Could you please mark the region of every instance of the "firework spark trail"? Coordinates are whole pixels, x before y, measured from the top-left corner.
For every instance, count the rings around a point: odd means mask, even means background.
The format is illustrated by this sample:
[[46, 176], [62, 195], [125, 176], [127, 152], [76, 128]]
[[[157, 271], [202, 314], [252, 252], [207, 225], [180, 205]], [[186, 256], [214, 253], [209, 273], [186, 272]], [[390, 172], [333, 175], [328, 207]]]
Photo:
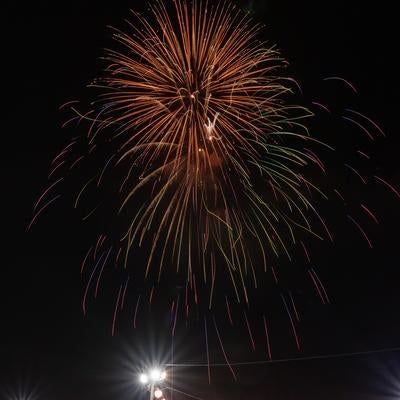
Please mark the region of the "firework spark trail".
[[223, 354], [227, 365], [228, 365], [229, 369], [232, 374], [235, 381], [237, 380], [237, 378], [232, 366], [230, 363], [225, 350], [223, 344], [214, 316], [213, 317], [213, 321], [214, 325], [217, 335], [218, 340]]
[[93, 246], [91, 246], [87, 252], [82, 262], [80, 271], [81, 275], [82, 275], [86, 265], [86, 262], [93, 248]]
[[267, 351], [269, 361], [270, 360], [272, 360], [272, 354], [271, 349], [269, 336], [268, 327], [267, 321], [265, 315], [263, 315], [264, 328], [266, 337]]
[[360, 123], [349, 117], [343, 116], [342, 118], [348, 121], [349, 121], [361, 129], [367, 136], [371, 141], [375, 140], [373, 135]]
[[97, 187], [99, 187], [104, 174], [108, 166], [112, 160], [115, 156], [115, 154], [113, 155], [108, 159], [99, 176], [99, 178], [97, 182]]
[[[309, 272], [312, 276], [312, 278], [315, 284], [319, 283], [318, 284], [318, 286], [321, 290], [322, 288], [322, 294], [321, 292], [318, 288], [318, 290], [321, 296], [321, 299], [324, 304], [326, 303], [330, 303], [330, 299], [328, 295], [324, 285], [318, 275], [314, 269], [315, 268], [310, 268]], [[323, 292], [323, 297], [322, 295]]]
[[269, 266], [271, 267], [271, 269], [275, 283], [276, 284], [278, 284], [278, 279], [277, 275], [275, 271], [275, 269], [273, 265]]
[[349, 165], [350, 164], [345, 163], [344, 165], [349, 169], [355, 173], [360, 179], [363, 183], [363, 184], [367, 184], [366, 180], [361, 175], [356, 169]]
[[82, 188], [78, 194], [75, 200], [74, 204], [74, 208], [77, 208], [79, 201], [83, 193], [88, 186], [95, 178], [95, 177], [90, 178], [87, 182]]
[[320, 298], [323, 304], [324, 303], [325, 305], [325, 300], [318, 282], [315, 277], [312, 270], [310, 269], [309, 268], [308, 272], [311, 279], [315, 287]]
[[59, 105], [59, 110], [61, 110], [71, 105], [71, 104], [75, 104], [80, 102], [77, 100], [73, 100], [71, 101], [65, 102], [65, 103], [60, 106]]
[[297, 321], [298, 322], [300, 321], [300, 317], [295, 303], [294, 300], [293, 296], [291, 292], [289, 292], [289, 294], [291, 302], [292, 307]]
[[312, 101], [314, 102], [311, 103], [319, 107], [325, 111], [329, 113], [331, 113], [331, 112], [328, 107], [327, 107], [319, 102]]
[[33, 210], [33, 211], [37, 211], [36, 210], [38, 206], [42, 200], [51, 189], [64, 179], [63, 177], [62, 177], [58, 179], [46, 188], [35, 204]]
[[102, 242], [103, 234], [100, 234], [96, 243], [93, 255], [93, 260], [95, 260], [97, 255], [97, 253], [99, 249], [101, 246], [100, 242], [101, 243]]
[[376, 175], [374, 175], [375, 179], [382, 183], [386, 186], [400, 199], [400, 191], [397, 189], [391, 184], [382, 178]]
[[253, 337], [253, 336], [250, 325], [247, 315], [245, 311], [243, 311], [244, 316], [248, 332], [250, 340], [251, 346], [254, 352], [256, 350], [255, 341]]
[[61, 161], [53, 167], [53, 168], [50, 172], [48, 176], [48, 179], [50, 179], [56, 172], [60, 167], [64, 165], [66, 161], [64, 160]]
[[292, 329], [293, 334], [296, 342], [297, 349], [300, 349], [300, 345], [299, 338], [294, 322], [290, 311], [286, 301], [283, 295], [284, 294], [281, 294], [281, 298], [288, 315]]
[[115, 258], [115, 260], [114, 264], [116, 268], [118, 266], [118, 262], [120, 258], [120, 256], [122, 252], [122, 247], [120, 247]]
[[364, 152], [360, 150], [358, 150], [357, 153], [361, 154], [361, 155], [369, 160], [370, 158], [370, 156]]
[[94, 296], [96, 299], [97, 297], [100, 285], [101, 278], [103, 273], [103, 271], [107, 263], [107, 261], [112, 250], [112, 248], [111, 246], [104, 260], [97, 279]]
[[175, 334], [175, 332], [177, 321], [179, 307], [179, 303], [180, 297], [179, 294], [176, 303], [176, 307], [174, 311], [174, 317], [172, 329], [172, 336], [176, 335]]
[[226, 295], [225, 296], [225, 301], [228, 317], [229, 321], [231, 325], [232, 327], [233, 325], [233, 321], [231, 313], [231, 311], [228, 299]]
[[354, 224], [359, 230], [360, 231], [367, 242], [370, 248], [374, 247], [373, 246], [371, 241], [366, 233], [359, 223], [352, 217], [349, 215], [347, 215], [347, 216]]
[[111, 336], [114, 336], [115, 332], [116, 320], [118, 309], [119, 304], [121, 295], [121, 291], [123, 286], [121, 283], [118, 293], [117, 300], [115, 306], [113, 317], [111, 333]]
[[303, 241], [300, 241], [301, 244], [307, 260], [308, 264], [312, 263], [311, 262], [311, 259], [308, 251], [305, 245], [304, 245]]
[[42, 212], [46, 209], [54, 202], [62, 196], [60, 195], [56, 195], [56, 196], [43, 205], [34, 215], [31, 220], [31, 221], [28, 226], [27, 230], [30, 230], [32, 226], [38, 217], [38, 216], [42, 214]]
[[136, 329], [137, 325], [136, 323], [137, 319], [138, 310], [140, 302], [141, 296], [142, 295], [139, 295], [137, 300], [134, 312], [133, 325], [134, 329]]
[[56, 157], [52, 160], [51, 165], [53, 165], [58, 159], [59, 158], [66, 154], [70, 151], [72, 146], [74, 146], [77, 142], [76, 138], [75, 140], [74, 138], [70, 143], [63, 148]]
[[84, 156], [80, 156], [73, 162], [72, 162], [69, 168], [69, 170], [72, 170], [78, 163], [84, 159]]
[[347, 86], [351, 88], [354, 93], [357, 93], [357, 90], [354, 85], [349, 82], [349, 81], [341, 77], [335, 76], [331, 76], [333, 77], [327, 77], [323, 79], [324, 81], [335, 80], [341, 81], [345, 83]]
[[209, 347], [208, 340], [207, 321], [205, 315], [204, 318], [204, 323], [205, 339], [206, 349], [207, 363], [208, 369], [207, 367], [208, 379], [209, 385], [211, 382], [211, 373], [210, 366]]
[[94, 207], [91, 211], [84, 216], [82, 217], [82, 221], [85, 221], [87, 219], [98, 210], [98, 209], [100, 205], [99, 203], [98, 205]]
[[377, 218], [373, 212], [366, 206], [361, 203], [360, 204], [361, 208], [373, 219], [376, 224], [379, 224], [379, 222]]
[[344, 110], [354, 114], [355, 114], [366, 120], [376, 128], [384, 138], [386, 135], [380, 126], [374, 121], [370, 118], [359, 112], [348, 108], [347, 108]]
[[336, 189], [334, 189], [334, 191], [337, 195], [343, 202], [343, 203], [347, 203], [346, 202], [342, 194]]
[[121, 305], [120, 309], [122, 310], [124, 307], [126, 295], [127, 290], [130, 278], [129, 276], [127, 280], [126, 280], [122, 296]]
[[[68, 149], [65, 149], [63, 150], [52, 160], [51, 165], [52, 165], [61, 157], [65, 155], [68, 151]], [[73, 144], [75, 142], [72, 142], [69, 146]]]
[[154, 286], [153, 286], [150, 292], [149, 299], [149, 307], [150, 309], [153, 300], [154, 290]]
[[84, 292], [82, 303], [83, 314], [86, 315], [86, 300], [91, 282], [94, 276], [95, 272], [96, 272], [101, 260], [104, 258], [102, 257], [106, 254], [105, 250], [100, 256], [91, 272], [89, 279], [87, 282], [85, 291]]
[[322, 171], [322, 172], [326, 173], [326, 169], [323, 163], [319, 157], [313, 152], [309, 149], [305, 149], [306, 152], [311, 154], [312, 158], [311, 159], [319, 166]]

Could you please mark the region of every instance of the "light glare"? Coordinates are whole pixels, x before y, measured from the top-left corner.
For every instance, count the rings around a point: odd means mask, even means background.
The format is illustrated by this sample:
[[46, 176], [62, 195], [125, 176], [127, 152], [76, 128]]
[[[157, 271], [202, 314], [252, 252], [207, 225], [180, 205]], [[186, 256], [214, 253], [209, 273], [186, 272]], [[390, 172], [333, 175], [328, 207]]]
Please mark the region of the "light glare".
[[161, 373], [159, 369], [154, 369], [150, 372], [150, 376], [153, 381], [155, 381], [160, 380], [161, 376]]
[[148, 376], [146, 374], [142, 374], [139, 376], [139, 380], [142, 384], [146, 384], [148, 381]]

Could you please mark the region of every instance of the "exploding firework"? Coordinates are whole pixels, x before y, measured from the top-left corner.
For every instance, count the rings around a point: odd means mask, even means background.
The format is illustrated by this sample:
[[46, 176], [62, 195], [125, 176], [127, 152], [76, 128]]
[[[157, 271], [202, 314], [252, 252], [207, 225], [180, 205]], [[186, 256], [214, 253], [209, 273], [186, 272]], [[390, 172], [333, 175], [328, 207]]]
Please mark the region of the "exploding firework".
[[[90, 289], [97, 296], [106, 265], [115, 265], [128, 272], [118, 288], [113, 322], [114, 331], [117, 312], [124, 307], [132, 282], [136, 284], [133, 324], [137, 325], [137, 316], [143, 303], [153, 304], [156, 296], [171, 309], [171, 326], [174, 333], [179, 311], [188, 317], [190, 306], [212, 309], [217, 293], [228, 318], [232, 324], [233, 304], [248, 304], [250, 293], [259, 287], [262, 292], [269, 277], [277, 284], [279, 274], [274, 266], [278, 257], [290, 260], [295, 246], [299, 243], [309, 261], [309, 254], [303, 239], [309, 237], [332, 240], [332, 235], [317, 209], [317, 198], [326, 199], [326, 194], [314, 178], [317, 172], [326, 173], [326, 167], [314, 148], [333, 149], [308, 133], [306, 122], [313, 114], [308, 108], [291, 103], [291, 94], [298, 89], [296, 82], [282, 73], [287, 64], [276, 49], [258, 40], [260, 27], [234, 6], [224, 3], [213, 7], [201, 2], [174, 1], [170, 9], [161, 3], [151, 6], [151, 17], [147, 19], [136, 13], [128, 32], [114, 31], [117, 45], [105, 55], [106, 67], [103, 76], [91, 84], [99, 93], [91, 111], [82, 114], [70, 103], [75, 115], [70, 121], [86, 121], [90, 126], [85, 137], [74, 138], [54, 160], [50, 176], [55, 180], [37, 201], [33, 220], [59, 196], [46, 200], [54, 189], [64, 178], [60, 171], [92, 171], [73, 202], [76, 208], [90, 190], [105, 187], [103, 206], [96, 205], [86, 212], [84, 219], [107, 208], [116, 209], [119, 219], [112, 232], [122, 232], [116, 244], [111, 235], [102, 233], [85, 256], [81, 271], [88, 274], [83, 299], [85, 313]], [[365, 123], [380, 133], [380, 128], [363, 114], [349, 109], [345, 119], [372, 137]], [[281, 297], [299, 347], [295, 324], [300, 318], [291, 292]], [[308, 275], [322, 302], [329, 302], [328, 294], [314, 269], [309, 267]], [[371, 246], [367, 234], [353, 216], [347, 216]], [[253, 335], [248, 317], [245, 311], [242, 316], [254, 349]], [[365, 178], [351, 165], [345, 164], [345, 168], [365, 184]], [[267, 319], [262, 315], [262, 322], [271, 358]], [[376, 222], [376, 216], [365, 204], [361, 204], [362, 211]], [[374, 178], [399, 196], [394, 187], [381, 177]], [[351, 84], [336, 76], [325, 80], [341, 81], [352, 89]], [[330, 112], [323, 103], [314, 102], [314, 107]], [[161, 289], [163, 280], [177, 291]], [[84, 152], [77, 156], [73, 149], [84, 146]], [[334, 189], [335, 195], [344, 201], [341, 191]], [[214, 319], [215, 330], [220, 341], [220, 335]], [[369, 158], [360, 149], [360, 157]], [[94, 267], [86, 272], [89, 263]]]
[[[134, 244], [150, 238], [151, 244], [144, 274], [149, 276], [152, 265], [158, 265], [156, 274], [160, 277], [166, 257], [171, 258], [178, 272], [182, 267], [189, 279], [208, 281], [213, 288], [217, 268], [224, 268], [230, 278], [238, 299], [247, 299], [245, 280], [250, 273], [256, 275], [266, 267], [270, 255], [290, 254], [288, 241], [295, 241], [295, 232], [301, 229], [314, 234], [307, 215], [315, 210], [308, 198], [308, 190], [317, 188], [302, 175], [303, 166], [317, 161], [310, 152], [300, 150], [301, 146], [283, 143], [287, 137], [307, 142], [312, 141], [300, 121], [311, 113], [304, 108], [286, 103], [284, 97], [290, 91], [289, 80], [279, 77], [284, 62], [277, 52], [256, 39], [258, 28], [232, 6], [226, 5], [208, 9], [198, 3], [175, 2], [172, 16], [161, 3], [152, 8], [154, 24], [137, 15], [140, 26], [133, 26], [130, 33], [116, 32], [115, 37], [123, 48], [119, 51], [110, 51], [106, 59], [110, 63], [105, 76], [93, 84], [102, 91], [98, 105], [101, 110], [93, 119], [94, 128], [89, 135], [92, 143], [98, 135], [108, 135], [112, 141], [118, 141], [117, 164], [124, 163], [129, 173], [123, 182], [125, 194], [120, 211], [129, 207], [136, 197], [143, 200], [138, 210], [130, 210], [131, 221], [123, 240], [126, 255]], [[251, 261], [255, 248], [249, 245], [252, 241], [257, 243], [257, 251], [263, 260], [256, 268]], [[141, 173], [136, 177], [133, 169]]]

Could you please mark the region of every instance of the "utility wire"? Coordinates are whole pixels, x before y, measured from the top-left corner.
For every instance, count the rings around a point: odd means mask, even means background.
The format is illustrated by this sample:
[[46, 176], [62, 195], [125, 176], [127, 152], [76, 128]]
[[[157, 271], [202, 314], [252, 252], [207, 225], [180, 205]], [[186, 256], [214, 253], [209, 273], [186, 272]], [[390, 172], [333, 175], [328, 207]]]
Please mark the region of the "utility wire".
[[297, 361], [302, 361], [323, 359], [327, 359], [365, 355], [381, 353], [396, 351], [400, 351], [400, 347], [395, 347], [391, 348], [388, 348], [373, 350], [354, 352], [311, 356], [304, 357], [288, 358], [269, 360], [261, 360], [240, 362], [222, 363], [183, 363], [165, 364], [166, 367], [211, 367], [234, 366], [252, 365], [269, 364], [283, 363]]

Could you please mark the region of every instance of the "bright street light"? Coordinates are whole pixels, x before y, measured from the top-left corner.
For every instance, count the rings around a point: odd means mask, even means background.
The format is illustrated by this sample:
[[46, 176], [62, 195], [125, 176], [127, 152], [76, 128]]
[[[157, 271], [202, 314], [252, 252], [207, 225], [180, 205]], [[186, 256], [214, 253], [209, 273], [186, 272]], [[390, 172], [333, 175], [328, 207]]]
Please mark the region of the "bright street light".
[[153, 381], [157, 381], [161, 380], [161, 371], [158, 369], [153, 369], [150, 373], [151, 380]]
[[162, 381], [166, 379], [166, 372], [162, 371], [158, 368], [155, 368], [146, 373], [141, 373], [139, 376], [139, 382], [146, 386], [150, 393], [150, 397], [149, 400], [154, 400], [154, 398], [163, 400], [162, 398], [163, 394], [161, 390], [157, 386], [156, 388], [156, 383]]

